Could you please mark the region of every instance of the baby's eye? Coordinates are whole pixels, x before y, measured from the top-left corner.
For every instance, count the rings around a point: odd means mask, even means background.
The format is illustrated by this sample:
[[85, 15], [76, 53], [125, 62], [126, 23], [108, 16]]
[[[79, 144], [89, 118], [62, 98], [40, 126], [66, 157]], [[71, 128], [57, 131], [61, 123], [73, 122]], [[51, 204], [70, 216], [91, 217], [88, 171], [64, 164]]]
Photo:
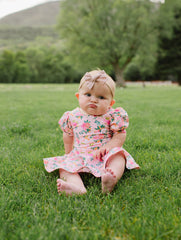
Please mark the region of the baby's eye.
[[97, 97], [100, 99], [106, 99], [102, 96]]
[[85, 93], [85, 96], [90, 97], [92, 95], [89, 93]]

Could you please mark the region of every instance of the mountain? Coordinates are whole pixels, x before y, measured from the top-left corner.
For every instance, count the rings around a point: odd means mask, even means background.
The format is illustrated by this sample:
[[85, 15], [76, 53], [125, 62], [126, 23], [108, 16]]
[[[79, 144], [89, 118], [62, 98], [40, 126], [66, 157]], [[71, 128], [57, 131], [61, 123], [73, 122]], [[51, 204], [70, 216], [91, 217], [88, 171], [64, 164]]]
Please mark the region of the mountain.
[[57, 18], [59, 14], [60, 6], [60, 0], [59, 1], [49, 2], [35, 6], [34, 7], [11, 14], [1, 19], [0, 20], [0, 27], [2, 26], [15, 27], [37, 27], [52, 26], [56, 24]]
[[9, 49], [16, 50], [26, 48], [29, 46], [52, 46], [59, 45], [59, 35], [55, 28], [60, 9], [60, 1], [49, 2], [42, 4], [36, 6], [28, 9], [11, 14], [1, 19], [0, 20], [0, 53], [5, 49]]

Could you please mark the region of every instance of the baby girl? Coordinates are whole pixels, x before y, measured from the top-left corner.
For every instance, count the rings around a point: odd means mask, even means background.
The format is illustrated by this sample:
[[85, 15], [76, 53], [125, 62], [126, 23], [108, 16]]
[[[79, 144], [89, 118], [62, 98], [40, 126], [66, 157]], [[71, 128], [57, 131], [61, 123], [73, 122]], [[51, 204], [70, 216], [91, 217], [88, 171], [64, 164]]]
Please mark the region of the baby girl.
[[128, 152], [123, 147], [126, 137], [126, 129], [129, 125], [128, 116], [125, 110], [121, 107], [114, 109], [112, 107], [115, 102], [114, 98], [115, 90], [115, 83], [111, 77], [102, 70], [94, 70], [85, 74], [81, 79], [78, 92], [75, 94], [80, 106], [71, 111], [65, 112], [59, 121], [60, 126], [63, 132], [63, 138], [65, 151], [65, 155], [56, 157], [46, 158], [44, 160], [45, 169], [49, 172], [59, 169], [60, 177], [57, 181], [58, 194], [65, 193], [66, 195], [79, 194], [85, 194], [87, 191], [79, 174], [81, 172], [85, 172], [93, 174], [96, 177], [101, 177], [102, 191], [103, 193], [107, 193], [111, 192], [125, 171], [125, 167], [128, 169], [138, 169], [139, 166]]

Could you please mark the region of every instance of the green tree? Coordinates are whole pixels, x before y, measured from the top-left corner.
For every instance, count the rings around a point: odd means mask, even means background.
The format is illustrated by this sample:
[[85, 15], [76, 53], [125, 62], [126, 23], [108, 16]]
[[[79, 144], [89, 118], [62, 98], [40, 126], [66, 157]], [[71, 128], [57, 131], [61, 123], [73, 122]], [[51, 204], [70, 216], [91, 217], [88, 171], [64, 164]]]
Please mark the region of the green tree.
[[156, 72], [158, 76], [163, 79], [176, 79], [179, 83], [180, 86], [181, 84], [181, 3], [180, 1], [176, 1], [172, 2], [168, 0], [162, 10], [163, 11], [162, 16], [167, 13], [168, 14], [166, 18], [164, 18], [168, 20], [165, 22], [169, 22], [171, 29], [163, 22], [160, 26], [159, 47]]
[[138, 67], [138, 66], [133, 63], [131, 63], [131, 65], [130, 63], [124, 73], [124, 77], [127, 81], [128, 80], [134, 81], [141, 80], [141, 76], [140, 71]]
[[143, 48], [146, 54], [150, 54], [148, 50], [150, 44], [153, 44], [156, 38], [155, 35], [155, 20], [154, 16], [157, 10], [154, 4], [147, 0], [83, 0], [67, 0], [61, 2], [61, 8], [59, 20], [57, 27], [59, 31], [67, 52], [66, 53], [69, 58], [69, 61], [77, 67], [84, 69], [90, 69], [94, 67], [107, 68], [114, 70], [116, 80], [118, 85], [125, 85], [123, 74], [126, 67]]
[[77, 72], [64, 60], [64, 56], [62, 52], [63, 51], [58, 51], [57, 48], [53, 47], [47, 48], [44, 47], [40, 48], [30, 48], [26, 50], [26, 56], [29, 68], [30, 68], [30, 74], [31, 82], [52, 83], [59, 83], [72, 82], [76, 80], [77, 76]]
[[30, 82], [30, 71], [26, 58], [25, 53], [23, 51], [19, 51], [15, 54], [14, 69], [15, 69], [14, 74], [14, 82], [19, 83], [26, 83]]
[[43, 67], [41, 67], [44, 56], [44, 55], [43, 51], [37, 48], [27, 48], [25, 53], [26, 55], [27, 61], [30, 71], [30, 80], [32, 83], [36, 83], [44, 81], [40, 77], [40, 72], [42, 68]]
[[9, 50], [4, 50], [0, 58], [0, 82], [3, 83], [10, 83], [14, 82], [15, 66], [15, 54]]

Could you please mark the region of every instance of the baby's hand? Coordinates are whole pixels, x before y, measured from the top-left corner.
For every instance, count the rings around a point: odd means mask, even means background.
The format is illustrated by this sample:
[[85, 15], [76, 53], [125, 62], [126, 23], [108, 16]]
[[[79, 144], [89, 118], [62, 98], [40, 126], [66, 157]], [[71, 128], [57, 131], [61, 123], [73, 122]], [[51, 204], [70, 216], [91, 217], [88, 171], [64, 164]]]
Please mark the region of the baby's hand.
[[109, 149], [103, 146], [104, 147], [99, 148], [101, 149], [95, 151], [94, 153], [94, 157], [96, 157], [98, 159], [102, 159], [109, 151]]

